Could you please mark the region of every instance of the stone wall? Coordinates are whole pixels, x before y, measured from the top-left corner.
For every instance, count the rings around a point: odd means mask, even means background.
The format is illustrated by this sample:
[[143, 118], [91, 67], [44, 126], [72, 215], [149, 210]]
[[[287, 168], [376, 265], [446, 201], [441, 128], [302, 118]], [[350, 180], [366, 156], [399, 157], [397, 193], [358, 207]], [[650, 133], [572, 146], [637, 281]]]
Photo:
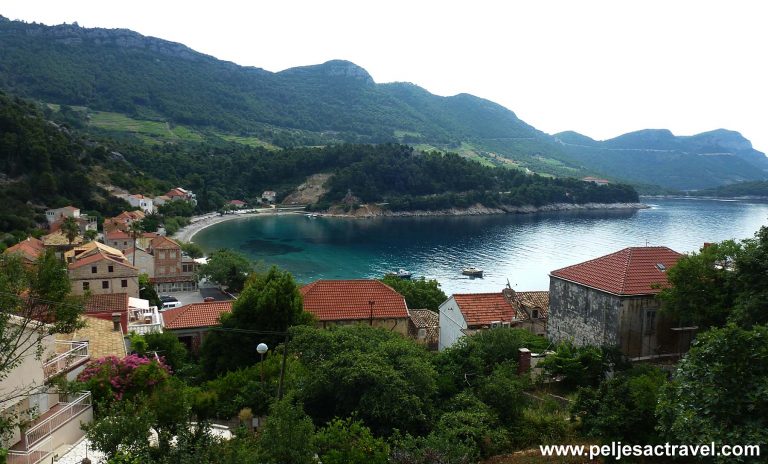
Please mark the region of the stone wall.
[[592, 345], [598, 346], [607, 345], [619, 345], [621, 300], [616, 296], [551, 276], [550, 281], [550, 304], [547, 324], [548, 338], [555, 342], [570, 340], [577, 346]]

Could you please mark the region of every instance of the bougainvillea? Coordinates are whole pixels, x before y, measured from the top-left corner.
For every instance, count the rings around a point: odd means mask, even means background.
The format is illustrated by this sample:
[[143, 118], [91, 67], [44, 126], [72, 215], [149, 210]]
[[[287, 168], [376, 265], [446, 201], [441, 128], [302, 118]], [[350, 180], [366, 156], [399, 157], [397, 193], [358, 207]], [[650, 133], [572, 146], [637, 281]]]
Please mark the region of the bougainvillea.
[[162, 359], [151, 359], [133, 354], [121, 359], [115, 356], [109, 356], [97, 359], [89, 363], [76, 379], [85, 384], [87, 389], [91, 391], [94, 398], [97, 402], [103, 401], [129, 399], [139, 393], [150, 393], [154, 387], [166, 381], [171, 373], [170, 369], [164, 363]]

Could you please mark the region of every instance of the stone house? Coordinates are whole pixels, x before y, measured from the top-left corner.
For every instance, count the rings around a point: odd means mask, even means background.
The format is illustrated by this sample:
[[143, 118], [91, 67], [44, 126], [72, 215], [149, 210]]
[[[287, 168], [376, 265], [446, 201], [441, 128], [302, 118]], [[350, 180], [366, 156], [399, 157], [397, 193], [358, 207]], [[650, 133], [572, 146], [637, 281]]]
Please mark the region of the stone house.
[[26, 265], [34, 265], [39, 257], [45, 252], [45, 247], [43, 241], [31, 236], [8, 248], [4, 252], [4, 254], [11, 255], [18, 255]]
[[150, 275], [150, 281], [158, 293], [164, 293], [178, 291], [192, 291], [197, 289], [196, 273], [198, 265], [194, 260], [183, 254], [180, 245], [168, 237], [158, 236], [151, 241], [146, 251], [154, 257], [154, 274]]
[[72, 287], [73, 294], [80, 295], [87, 293], [96, 295], [103, 294], [124, 293], [137, 298], [139, 293], [138, 280], [138, 269], [130, 264], [121, 251], [97, 242], [90, 242], [65, 253], [65, 257], [68, 263], [68, 272]]
[[387, 285], [377, 280], [367, 279], [357, 280], [318, 280], [300, 288], [303, 299], [304, 310], [314, 315], [318, 327], [327, 328], [336, 325], [364, 324], [382, 328], [408, 336], [409, 332], [409, 313], [404, 297]]
[[425, 345], [431, 350], [437, 350], [438, 346], [440, 333], [439, 328], [439, 314], [434, 311], [426, 309], [409, 309], [409, 336], [418, 343]]
[[479, 331], [504, 327], [522, 328], [543, 336], [545, 331], [548, 312], [548, 291], [518, 292], [508, 288], [501, 292], [465, 294], [455, 294], [439, 306], [439, 324], [440, 330], [439, 349], [442, 350], [456, 343], [462, 336], [475, 334]]
[[132, 247], [125, 250], [124, 254], [126, 258], [132, 265], [138, 269], [140, 275], [145, 274], [149, 277], [154, 277], [155, 274], [154, 269], [154, 264], [155, 260], [153, 255], [141, 248], [135, 248]]
[[555, 342], [569, 340], [576, 345], [617, 346], [630, 359], [650, 359], [667, 356], [674, 357], [686, 352], [690, 345], [695, 328], [679, 326], [676, 322], [660, 314], [660, 301], [655, 297], [668, 282], [666, 270], [675, 265], [682, 255], [666, 247], [630, 247], [608, 255], [550, 272], [550, 309], [548, 327], [548, 337]]
[[232, 311], [232, 301], [216, 301], [214, 302], [195, 303], [163, 311], [164, 331], [174, 334], [192, 353], [198, 351], [207, 332], [213, 327], [219, 326], [221, 315]]

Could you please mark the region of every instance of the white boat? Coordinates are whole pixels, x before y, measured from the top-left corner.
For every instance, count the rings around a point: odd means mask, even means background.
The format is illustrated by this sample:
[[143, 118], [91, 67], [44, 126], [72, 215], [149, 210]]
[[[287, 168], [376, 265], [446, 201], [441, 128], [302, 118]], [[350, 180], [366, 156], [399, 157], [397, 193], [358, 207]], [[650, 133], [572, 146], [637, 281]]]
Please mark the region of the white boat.
[[467, 267], [462, 270], [462, 274], [465, 275], [473, 277], [483, 277], [483, 270], [478, 268], [472, 267]]
[[412, 273], [406, 270], [401, 268], [396, 272], [391, 272], [386, 275], [393, 276], [403, 279], [409, 279], [412, 277]]

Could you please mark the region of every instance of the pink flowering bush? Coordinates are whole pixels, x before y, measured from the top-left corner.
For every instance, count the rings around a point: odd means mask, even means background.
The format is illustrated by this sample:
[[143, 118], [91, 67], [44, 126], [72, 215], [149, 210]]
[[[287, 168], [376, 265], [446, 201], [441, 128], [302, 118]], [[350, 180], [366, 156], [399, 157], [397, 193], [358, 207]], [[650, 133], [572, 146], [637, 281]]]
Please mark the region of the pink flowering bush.
[[149, 394], [157, 386], [163, 383], [169, 378], [171, 371], [162, 360], [150, 359], [132, 354], [121, 359], [115, 356], [108, 356], [91, 361], [79, 375], [77, 381], [82, 382], [92, 393], [94, 400], [98, 402], [116, 400], [130, 399], [139, 393]]

